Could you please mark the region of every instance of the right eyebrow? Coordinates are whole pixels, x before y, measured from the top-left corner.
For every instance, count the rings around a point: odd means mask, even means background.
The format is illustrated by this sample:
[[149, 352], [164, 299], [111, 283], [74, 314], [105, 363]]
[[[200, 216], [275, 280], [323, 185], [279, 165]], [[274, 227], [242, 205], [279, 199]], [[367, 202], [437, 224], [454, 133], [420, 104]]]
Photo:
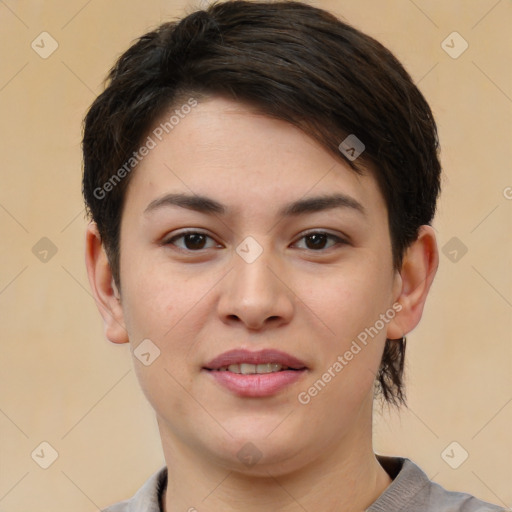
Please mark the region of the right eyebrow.
[[225, 214], [226, 208], [219, 202], [205, 196], [169, 193], [152, 201], [144, 210], [144, 214], [147, 214], [166, 206], [176, 206], [208, 214]]

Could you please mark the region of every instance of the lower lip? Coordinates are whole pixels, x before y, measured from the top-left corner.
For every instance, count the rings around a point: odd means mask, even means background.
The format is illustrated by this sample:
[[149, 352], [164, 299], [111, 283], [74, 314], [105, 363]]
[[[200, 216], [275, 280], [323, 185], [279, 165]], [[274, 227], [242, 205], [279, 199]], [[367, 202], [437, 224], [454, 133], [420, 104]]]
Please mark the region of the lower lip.
[[307, 370], [286, 370], [272, 373], [262, 374], [253, 374], [247, 375], [234, 373], [229, 371], [211, 371], [205, 370], [221, 385], [237, 395], [244, 397], [264, 397], [274, 395], [288, 386], [298, 381], [304, 374]]

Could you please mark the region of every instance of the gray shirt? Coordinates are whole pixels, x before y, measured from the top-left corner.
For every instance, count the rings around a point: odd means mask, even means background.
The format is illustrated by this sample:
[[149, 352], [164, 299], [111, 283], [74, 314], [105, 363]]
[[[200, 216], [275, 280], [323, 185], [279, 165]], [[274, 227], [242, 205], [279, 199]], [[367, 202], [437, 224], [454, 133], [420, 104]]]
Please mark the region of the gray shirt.
[[[378, 460], [393, 480], [381, 496], [368, 508], [366, 512], [505, 512], [504, 508], [481, 501], [468, 494], [464, 493], [447, 491], [437, 483], [432, 482], [420, 468], [410, 460], [406, 458], [377, 456]], [[102, 512], [161, 512], [160, 504], [161, 496], [167, 484], [167, 471], [165, 467], [155, 473], [131, 499], [118, 503], [107, 508]]]

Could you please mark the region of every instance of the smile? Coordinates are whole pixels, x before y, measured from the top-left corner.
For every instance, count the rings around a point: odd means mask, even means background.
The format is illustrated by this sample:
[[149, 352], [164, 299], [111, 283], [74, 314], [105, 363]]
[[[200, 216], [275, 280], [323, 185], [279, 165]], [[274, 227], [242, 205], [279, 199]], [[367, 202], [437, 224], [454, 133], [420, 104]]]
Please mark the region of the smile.
[[254, 374], [265, 374], [272, 373], [289, 370], [295, 370], [289, 367], [276, 363], [252, 364], [244, 363], [241, 364], [233, 364], [219, 368], [219, 369], [215, 371], [228, 371], [237, 374], [249, 375]]

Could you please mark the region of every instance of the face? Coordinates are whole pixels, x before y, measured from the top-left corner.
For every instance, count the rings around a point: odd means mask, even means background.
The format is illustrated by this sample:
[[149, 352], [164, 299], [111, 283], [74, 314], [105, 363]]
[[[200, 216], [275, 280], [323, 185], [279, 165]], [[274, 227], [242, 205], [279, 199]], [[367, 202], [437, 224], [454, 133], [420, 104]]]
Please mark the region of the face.
[[394, 270], [385, 201], [370, 171], [360, 176], [294, 126], [256, 113], [248, 107], [215, 97], [199, 104], [161, 140], [138, 165], [127, 190], [121, 229], [120, 281], [123, 318], [134, 351], [144, 339], [150, 353], [160, 350], [160, 355], [148, 366], [133, 358], [141, 386], [156, 412], [164, 443], [185, 448], [228, 468], [243, 467], [243, 454], [261, 458], [250, 472], [271, 467], [277, 472], [296, 469], [310, 461], [333, 456], [343, 443], [353, 443], [370, 432], [373, 385], [387, 333], [395, 321], [401, 278]]

